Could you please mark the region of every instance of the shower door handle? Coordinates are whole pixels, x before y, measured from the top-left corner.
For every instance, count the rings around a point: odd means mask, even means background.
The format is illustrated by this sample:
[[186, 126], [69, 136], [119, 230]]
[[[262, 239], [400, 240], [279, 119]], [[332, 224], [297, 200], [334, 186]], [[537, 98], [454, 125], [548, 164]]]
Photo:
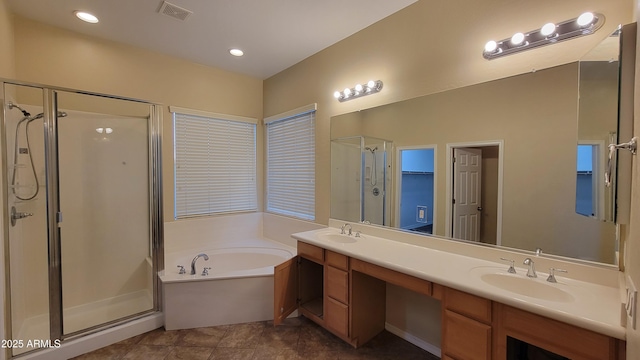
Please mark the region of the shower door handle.
[[62, 212], [58, 211], [60, 212], [57, 212], [56, 217], [56, 221], [59, 223], [61, 223], [63, 220]]

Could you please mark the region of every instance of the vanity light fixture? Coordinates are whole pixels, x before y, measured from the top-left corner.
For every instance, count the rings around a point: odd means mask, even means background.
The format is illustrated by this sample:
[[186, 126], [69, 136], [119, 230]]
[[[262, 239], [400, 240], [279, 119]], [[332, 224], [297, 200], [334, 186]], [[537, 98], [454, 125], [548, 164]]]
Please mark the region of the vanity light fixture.
[[383, 84], [381, 80], [371, 80], [365, 85], [357, 84], [352, 88], [346, 88], [342, 91], [336, 91], [333, 96], [341, 102], [372, 94], [379, 92], [382, 88]]
[[230, 49], [229, 52], [232, 55], [238, 57], [240, 57], [244, 55], [244, 53], [241, 49], [233, 48], [234, 49]]
[[550, 22], [538, 29], [523, 33], [518, 32], [511, 37], [498, 41], [491, 40], [485, 44], [483, 55], [484, 59], [491, 60], [503, 56], [570, 39], [595, 33], [604, 24], [605, 20], [604, 15], [597, 13], [585, 12], [578, 17], [555, 24]]
[[97, 17], [87, 12], [77, 10], [77, 11], [74, 12], [75, 16], [81, 20], [90, 23], [98, 23], [99, 21]]

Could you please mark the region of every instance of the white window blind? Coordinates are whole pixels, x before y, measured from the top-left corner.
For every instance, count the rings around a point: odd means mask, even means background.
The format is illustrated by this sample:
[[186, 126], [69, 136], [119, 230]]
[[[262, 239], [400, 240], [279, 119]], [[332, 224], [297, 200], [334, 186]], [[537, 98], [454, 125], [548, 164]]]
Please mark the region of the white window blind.
[[311, 220], [315, 220], [315, 103], [311, 110], [307, 109], [303, 112], [281, 118], [275, 117], [266, 120], [266, 150], [267, 154], [266, 185], [266, 211]]
[[175, 218], [222, 213], [257, 210], [256, 159], [256, 124], [236, 119], [231, 120], [203, 116], [198, 112], [193, 112], [198, 115], [174, 112], [175, 202]]

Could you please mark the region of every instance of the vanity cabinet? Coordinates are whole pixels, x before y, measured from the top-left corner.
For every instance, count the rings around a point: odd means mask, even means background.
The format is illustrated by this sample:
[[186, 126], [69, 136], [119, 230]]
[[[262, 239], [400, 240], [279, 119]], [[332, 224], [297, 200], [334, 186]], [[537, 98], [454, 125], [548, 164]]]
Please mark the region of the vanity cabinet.
[[625, 342], [614, 338], [525, 311], [384, 267], [303, 242], [298, 242], [298, 255], [286, 262], [275, 267], [274, 278], [274, 325], [278, 325], [295, 310], [355, 347], [359, 347], [384, 330], [386, 317], [386, 284], [390, 283], [441, 301], [442, 317], [442, 359], [457, 360], [518, 359], [513, 356], [513, 343], [520, 347], [535, 347], [565, 358], [574, 359], [625, 360]]
[[494, 337], [495, 353], [496, 359], [506, 359], [508, 354], [508, 342], [510, 338], [518, 340], [569, 359], [600, 360], [608, 359], [613, 360], [622, 360], [626, 358], [625, 345], [624, 341], [613, 338], [552, 319], [538, 315], [506, 305], [494, 302], [495, 321], [494, 325], [495, 331]]
[[298, 243], [298, 255], [274, 268], [274, 324], [278, 325], [292, 313], [296, 310], [324, 327], [324, 249], [316, 246], [304, 243]]
[[325, 249], [326, 258], [325, 267], [326, 291], [325, 298], [327, 315], [325, 319], [325, 327], [334, 333], [344, 338], [349, 338], [349, 257]]
[[[349, 257], [335, 252], [302, 242], [298, 242], [298, 255], [286, 262], [275, 267], [274, 272], [274, 325], [278, 325], [295, 310], [318, 324], [352, 345], [356, 347], [372, 338], [384, 329], [385, 307], [385, 283], [377, 279], [356, 275], [356, 285], [352, 286], [353, 281]], [[351, 319], [355, 317], [358, 320], [354, 323]]]

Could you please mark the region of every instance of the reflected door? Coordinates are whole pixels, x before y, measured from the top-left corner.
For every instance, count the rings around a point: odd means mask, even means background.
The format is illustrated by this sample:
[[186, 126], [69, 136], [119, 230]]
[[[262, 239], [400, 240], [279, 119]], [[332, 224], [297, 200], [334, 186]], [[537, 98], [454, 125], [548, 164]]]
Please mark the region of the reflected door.
[[481, 189], [482, 155], [482, 149], [464, 148], [456, 148], [454, 151], [454, 187], [453, 212], [453, 237], [459, 239], [474, 241], [479, 241], [480, 237]]

